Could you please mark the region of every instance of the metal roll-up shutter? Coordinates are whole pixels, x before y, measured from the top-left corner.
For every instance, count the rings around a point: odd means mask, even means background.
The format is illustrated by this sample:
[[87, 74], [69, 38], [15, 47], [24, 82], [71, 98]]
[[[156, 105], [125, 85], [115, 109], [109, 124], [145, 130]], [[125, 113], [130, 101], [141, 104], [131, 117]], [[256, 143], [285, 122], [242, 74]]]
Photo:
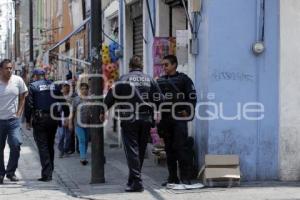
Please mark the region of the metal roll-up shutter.
[[133, 54], [135, 55], [139, 55], [142, 59], [143, 57], [143, 16], [141, 15], [133, 20]]

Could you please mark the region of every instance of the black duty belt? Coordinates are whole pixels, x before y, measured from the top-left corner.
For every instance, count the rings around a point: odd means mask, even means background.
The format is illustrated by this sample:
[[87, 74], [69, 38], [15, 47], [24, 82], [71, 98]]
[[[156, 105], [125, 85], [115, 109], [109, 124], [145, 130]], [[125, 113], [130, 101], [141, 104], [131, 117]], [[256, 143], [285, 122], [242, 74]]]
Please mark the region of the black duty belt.
[[41, 113], [46, 114], [50, 114], [50, 111], [48, 110], [35, 110], [35, 113]]
[[44, 110], [35, 110], [34, 115], [37, 117], [42, 117], [49, 116], [50, 115], [50, 111]]

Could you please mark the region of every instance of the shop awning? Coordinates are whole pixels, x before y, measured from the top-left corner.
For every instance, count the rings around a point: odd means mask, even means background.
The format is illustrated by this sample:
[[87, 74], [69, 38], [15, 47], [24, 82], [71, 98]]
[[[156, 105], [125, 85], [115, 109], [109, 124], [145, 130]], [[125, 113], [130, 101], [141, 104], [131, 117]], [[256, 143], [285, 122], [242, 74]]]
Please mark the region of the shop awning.
[[90, 19], [90, 17], [89, 17], [86, 19], [76, 28], [69, 34], [64, 38], [56, 44], [50, 48], [49, 49], [48, 51], [51, 51], [64, 43], [70, 38], [74, 35], [81, 31], [83, 27]]

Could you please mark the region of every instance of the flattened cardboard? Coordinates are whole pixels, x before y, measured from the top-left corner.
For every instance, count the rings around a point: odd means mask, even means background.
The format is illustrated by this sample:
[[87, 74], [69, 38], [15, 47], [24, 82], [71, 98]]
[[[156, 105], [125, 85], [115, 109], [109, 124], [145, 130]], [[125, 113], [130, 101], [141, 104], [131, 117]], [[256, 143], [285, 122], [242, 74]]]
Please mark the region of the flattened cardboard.
[[199, 172], [198, 177], [200, 179], [202, 179], [204, 184], [207, 185], [212, 181], [215, 183], [213, 184], [224, 181], [224, 183], [229, 184], [228, 181], [231, 180], [235, 180], [239, 182], [241, 176], [239, 164], [239, 156], [235, 155], [206, 155], [205, 158], [205, 163], [204, 165]]
[[204, 176], [202, 176], [206, 179], [240, 179], [240, 171], [239, 167], [234, 167], [236, 168], [206, 168], [204, 172]]

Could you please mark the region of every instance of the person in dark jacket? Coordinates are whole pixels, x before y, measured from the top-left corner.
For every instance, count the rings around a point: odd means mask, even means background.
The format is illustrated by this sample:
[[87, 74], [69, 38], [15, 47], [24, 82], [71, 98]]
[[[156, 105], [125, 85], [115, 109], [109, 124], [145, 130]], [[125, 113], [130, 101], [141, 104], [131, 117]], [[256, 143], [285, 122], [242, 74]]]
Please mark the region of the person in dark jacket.
[[[70, 139], [69, 152], [68, 150], [67, 154], [72, 154], [76, 151], [77, 153], [81, 153], [79, 151], [79, 145], [78, 138], [76, 136], [75, 130], [70, 130], [69, 128], [70, 134]], [[76, 83], [73, 79], [72, 81], [72, 76], [69, 71], [69, 74], [65, 76], [71, 87], [70, 90], [72, 92], [71, 97], [70, 95], [67, 99], [67, 102], [71, 105], [73, 104], [73, 100], [78, 96], [76, 89]]]
[[[193, 119], [195, 106], [197, 100], [196, 91], [193, 82], [186, 74], [178, 72], [177, 69], [178, 64], [177, 57], [173, 55], [169, 55], [164, 58], [162, 62], [165, 73], [165, 75], [159, 78], [157, 81], [162, 92], [165, 96], [165, 101], [166, 105], [162, 107], [162, 115], [161, 120], [158, 126], [159, 132], [165, 143], [165, 149], [167, 157], [167, 162], [169, 174], [167, 181], [161, 185], [165, 186], [169, 183], [180, 183], [180, 181], [185, 184], [190, 184], [191, 174], [190, 176], [191, 168], [186, 149], [188, 134], [188, 129], [187, 122]], [[178, 178], [177, 171], [177, 163], [178, 161], [180, 173], [180, 179]]]
[[45, 182], [52, 180], [52, 175], [54, 168], [54, 144], [55, 136], [57, 128], [57, 121], [53, 119], [58, 116], [57, 112], [51, 112], [51, 106], [59, 101], [55, 96], [60, 95], [58, 88], [54, 85], [52, 81], [45, 79], [45, 71], [41, 69], [36, 69], [32, 72], [37, 76], [37, 80], [33, 82], [29, 85], [28, 107], [26, 110], [26, 119], [27, 123], [31, 123], [31, 117], [32, 119], [33, 135], [38, 148], [40, 158], [41, 166], [42, 164], [41, 177], [37, 180]]
[[70, 150], [70, 145], [71, 135], [70, 131], [68, 127], [69, 123], [69, 119], [71, 104], [66, 100], [69, 98], [70, 94], [70, 86], [69, 82], [65, 81], [60, 85], [61, 93], [62, 97], [61, 98], [61, 105], [58, 106], [58, 110], [60, 119], [58, 123], [58, 128], [57, 130], [59, 142], [58, 140], [58, 150], [60, 151], [59, 156], [61, 158], [66, 154], [68, 154]]
[[141, 171], [147, 144], [150, 134], [150, 129], [153, 123], [153, 117], [154, 107], [158, 105], [163, 99], [161, 92], [156, 82], [149, 76], [142, 72], [143, 66], [142, 68], [141, 58], [137, 56], [134, 56], [130, 61], [129, 67], [130, 71], [128, 74], [121, 76], [115, 87], [111, 88], [105, 98], [104, 102], [108, 109], [117, 103], [125, 103], [124, 105], [120, 105], [120, 118], [121, 122], [123, 143], [129, 169], [129, 175], [127, 185], [126, 192], [141, 192], [144, 190], [141, 177]]

